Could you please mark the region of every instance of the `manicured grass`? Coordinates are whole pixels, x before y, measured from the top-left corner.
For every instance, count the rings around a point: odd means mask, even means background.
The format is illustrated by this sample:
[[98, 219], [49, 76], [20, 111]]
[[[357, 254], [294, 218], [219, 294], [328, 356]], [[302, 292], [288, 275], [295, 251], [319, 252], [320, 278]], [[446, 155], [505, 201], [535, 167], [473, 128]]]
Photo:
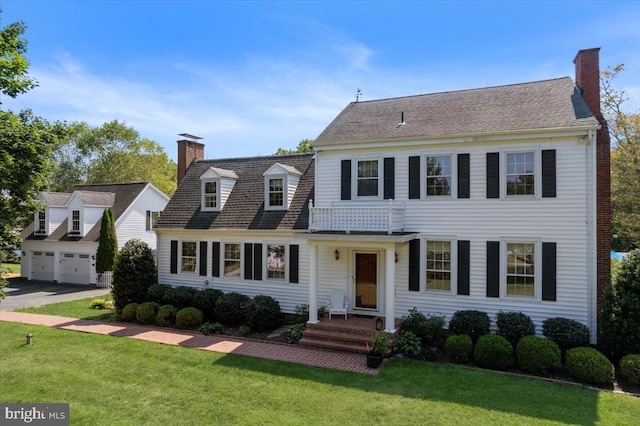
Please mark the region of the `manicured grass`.
[[3, 269], [7, 269], [8, 270], [10, 275], [15, 276], [20, 274], [20, 270], [21, 266], [20, 264], [8, 263], [2, 263], [1, 266]]
[[99, 299], [112, 300], [112, 294], [108, 294], [103, 296], [88, 298], [50, 304], [37, 307], [31, 307], [16, 309], [17, 312], [21, 312], [51, 315], [68, 317], [82, 319], [93, 319], [103, 317], [107, 317], [115, 311], [111, 310], [99, 310], [91, 307], [91, 301], [94, 299]]
[[[391, 360], [377, 376], [365, 375], [157, 344], [149, 342], [11, 323], [0, 323], [0, 378], [0, 401], [21, 402], [70, 402], [71, 424], [111, 425], [170, 424], [314, 424], [383, 424], [387, 425], [420, 424], [456, 425], [475, 424], [585, 424], [636, 424], [640, 414], [640, 399], [625, 395], [594, 391], [582, 387], [453, 366], [403, 360]], [[34, 345], [26, 346], [24, 335], [34, 333]]]

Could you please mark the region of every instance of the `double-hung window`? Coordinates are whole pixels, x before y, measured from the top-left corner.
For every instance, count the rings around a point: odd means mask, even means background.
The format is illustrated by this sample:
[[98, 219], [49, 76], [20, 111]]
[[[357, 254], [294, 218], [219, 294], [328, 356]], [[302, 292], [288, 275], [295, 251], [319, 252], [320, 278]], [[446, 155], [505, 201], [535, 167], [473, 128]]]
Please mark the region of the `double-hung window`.
[[45, 233], [46, 231], [46, 215], [44, 211], [39, 211], [38, 214], [38, 226], [37, 231], [40, 233]]
[[182, 261], [181, 272], [190, 272], [192, 273], [196, 271], [197, 257], [197, 250], [196, 252], [197, 242], [182, 242], [182, 255], [181, 259]]
[[78, 210], [73, 210], [72, 213], [72, 230], [75, 234], [80, 232], [80, 211]]
[[267, 278], [272, 279], [285, 280], [286, 258], [285, 245], [271, 244], [267, 244]]
[[426, 290], [440, 290], [451, 291], [451, 283], [452, 279], [451, 270], [451, 261], [452, 257], [451, 246], [451, 241], [437, 241], [427, 240], [426, 245]]
[[445, 155], [441, 156], [426, 156], [426, 177], [427, 181], [426, 186], [426, 195], [428, 196], [451, 195], [452, 171], [450, 155]]
[[203, 193], [204, 199], [204, 207], [208, 209], [215, 209], [219, 206], [217, 205], [218, 201], [218, 181], [204, 181], [204, 189]]
[[506, 243], [506, 292], [507, 296], [518, 296], [535, 297], [535, 243], [521, 242]]
[[241, 245], [236, 243], [224, 243], [224, 276], [231, 277], [241, 277]]
[[519, 152], [515, 153], [506, 153], [506, 196], [519, 195], [535, 195], [535, 156], [534, 152]]
[[269, 178], [269, 194], [268, 192], [269, 207], [280, 207], [284, 206], [284, 179], [280, 177], [281, 178]]
[[357, 183], [357, 197], [377, 197], [379, 194], [379, 160], [359, 160], [357, 163], [357, 173], [356, 177]]

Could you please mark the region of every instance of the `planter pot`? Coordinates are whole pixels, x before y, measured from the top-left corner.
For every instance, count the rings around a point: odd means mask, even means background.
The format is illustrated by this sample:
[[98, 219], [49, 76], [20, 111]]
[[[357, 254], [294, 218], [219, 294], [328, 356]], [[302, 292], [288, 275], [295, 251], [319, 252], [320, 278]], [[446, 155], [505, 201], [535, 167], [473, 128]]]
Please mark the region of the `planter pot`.
[[370, 368], [378, 368], [379, 366], [382, 362], [384, 358], [383, 354], [370, 352], [367, 356], [367, 366]]

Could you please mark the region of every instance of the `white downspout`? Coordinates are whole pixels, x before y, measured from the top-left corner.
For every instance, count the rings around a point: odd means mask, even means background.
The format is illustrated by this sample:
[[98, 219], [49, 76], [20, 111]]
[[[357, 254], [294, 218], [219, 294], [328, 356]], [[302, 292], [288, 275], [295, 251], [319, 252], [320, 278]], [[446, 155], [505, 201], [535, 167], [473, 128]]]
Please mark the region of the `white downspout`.
[[597, 193], [596, 195], [597, 182], [596, 132], [591, 129], [588, 132], [586, 147], [587, 179], [587, 271], [589, 306], [588, 310], [591, 339], [591, 343], [597, 343], [597, 237]]

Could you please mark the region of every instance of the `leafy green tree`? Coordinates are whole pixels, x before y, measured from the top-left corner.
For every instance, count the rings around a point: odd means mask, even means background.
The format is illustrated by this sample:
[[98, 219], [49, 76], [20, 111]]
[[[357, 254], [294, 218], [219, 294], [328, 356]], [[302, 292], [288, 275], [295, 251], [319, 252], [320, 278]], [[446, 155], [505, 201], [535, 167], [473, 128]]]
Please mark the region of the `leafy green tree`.
[[601, 77], [601, 101], [604, 115], [608, 122], [610, 132], [614, 146], [611, 153], [611, 195], [613, 248], [618, 251], [626, 251], [640, 247], [640, 114], [624, 112], [624, 105], [628, 98], [624, 91], [618, 91], [613, 88], [613, 83], [618, 75], [625, 70], [623, 64], [603, 70]]
[[296, 149], [294, 150], [285, 149], [280, 146], [277, 151], [274, 155], [289, 155], [293, 154], [312, 153], [313, 151], [313, 144], [314, 140], [308, 139], [302, 139], [298, 144]]
[[116, 257], [118, 253], [118, 246], [113, 213], [111, 208], [104, 210], [101, 223], [99, 244], [96, 254], [96, 272], [100, 274], [108, 271], [112, 271]]
[[141, 137], [138, 132], [124, 123], [115, 120], [94, 128], [85, 123], [73, 123], [69, 129], [69, 138], [58, 146], [53, 155], [57, 167], [50, 180], [50, 189], [54, 191], [64, 191], [72, 185], [86, 183], [117, 183], [137, 181], [147, 181], [152, 183], [168, 195], [172, 195], [176, 188], [177, 165], [169, 159], [163, 148], [157, 142]]
[[[0, 30], [0, 92], [13, 98], [37, 86], [37, 81], [28, 76], [28, 71], [29, 63], [24, 55], [27, 49], [27, 42], [22, 36], [27, 28], [25, 22], [19, 21], [10, 24]], [[0, 15], [3, 9], [0, 6]]]
[[157, 283], [157, 278], [156, 265], [151, 250], [146, 243], [138, 239], [133, 239], [125, 243], [125, 244], [116, 258], [113, 274], [112, 291], [115, 309], [119, 312], [129, 303], [141, 303], [146, 301], [148, 288], [152, 285]]

